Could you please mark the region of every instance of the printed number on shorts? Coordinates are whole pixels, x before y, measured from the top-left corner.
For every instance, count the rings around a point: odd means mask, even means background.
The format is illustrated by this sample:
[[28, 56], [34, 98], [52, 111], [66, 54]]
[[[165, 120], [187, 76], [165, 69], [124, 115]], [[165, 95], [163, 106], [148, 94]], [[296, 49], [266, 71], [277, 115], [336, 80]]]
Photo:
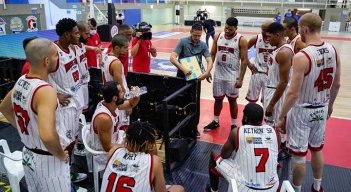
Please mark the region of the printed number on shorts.
[[265, 168], [266, 168], [265, 166], [267, 161], [269, 157], [269, 152], [268, 148], [254, 148], [255, 157], [256, 156], [261, 156], [261, 158], [258, 165], [256, 167], [256, 172], [265, 172]]
[[72, 75], [72, 76], [74, 80], [74, 82], [77, 82], [79, 79], [79, 71], [77, 70], [73, 72]]
[[330, 89], [332, 85], [333, 79], [332, 73], [334, 72], [333, 69], [334, 68], [328, 68], [321, 70], [319, 75], [317, 79], [314, 84], [315, 85], [313, 86], [318, 88], [318, 92], [324, 91], [326, 89]]
[[17, 122], [20, 128], [21, 132], [22, 133], [26, 135], [29, 135], [27, 127], [29, 123], [29, 118], [28, 113], [27, 111], [22, 109], [21, 106], [14, 104], [14, 111], [17, 118]]
[[[135, 182], [134, 178], [125, 176], [121, 176], [118, 180], [117, 182], [115, 191], [122, 192], [130, 192], [134, 191], [131, 189], [135, 186]], [[117, 175], [116, 173], [111, 173], [108, 179], [108, 184], [106, 190], [106, 192], [112, 192], [114, 185], [115, 187], [115, 182]]]

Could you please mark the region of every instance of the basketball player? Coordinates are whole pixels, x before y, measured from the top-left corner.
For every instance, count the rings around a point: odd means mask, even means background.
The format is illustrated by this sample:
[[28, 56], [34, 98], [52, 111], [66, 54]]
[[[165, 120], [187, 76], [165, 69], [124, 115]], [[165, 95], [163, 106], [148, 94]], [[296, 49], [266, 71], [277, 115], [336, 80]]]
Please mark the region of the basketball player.
[[287, 43], [289, 43], [292, 47], [294, 51], [295, 54], [301, 50], [302, 49], [306, 47], [306, 43], [302, 42], [300, 34], [298, 34], [298, 22], [293, 18], [288, 18], [283, 21], [283, 25], [285, 30], [285, 36], [289, 38], [288, 39]]
[[277, 173], [277, 164], [278, 149], [280, 142], [280, 138], [274, 129], [268, 125], [262, 125], [263, 115], [263, 111], [262, 107], [254, 103], [250, 103], [245, 106], [243, 113], [242, 126], [232, 130], [228, 138], [221, 151], [221, 154], [216, 157], [212, 151], [209, 165], [210, 183], [210, 191], [214, 192], [219, 190], [218, 189], [219, 176], [223, 176], [228, 181], [235, 179], [238, 185], [238, 191], [247, 191], [249, 192], [259, 190], [276, 192], [279, 185], [279, 179]]
[[[124, 67], [120, 60], [118, 58], [119, 56], [127, 53], [128, 51], [129, 40], [124, 36], [119, 34], [113, 37], [112, 40], [111, 45], [112, 43], [112, 49], [110, 53], [106, 55], [103, 59], [103, 62], [101, 66], [102, 76], [102, 80], [104, 84], [108, 81], [112, 81], [113, 80], [117, 82], [122, 87], [122, 91], [126, 94], [129, 94], [129, 89], [127, 85], [126, 78], [124, 74]], [[125, 129], [129, 124], [129, 116], [132, 112], [132, 108], [127, 109], [129, 110], [118, 110], [118, 111], [120, 118], [121, 123], [119, 124], [120, 128]]]
[[138, 103], [141, 97], [135, 97], [131, 99], [124, 101], [124, 93], [121, 88], [121, 85], [114, 81], [110, 81], [105, 83], [104, 87], [102, 89], [103, 100], [97, 106], [94, 114], [92, 119], [91, 128], [91, 134], [89, 135], [88, 142], [90, 147], [95, 150], [108, 152], [112, 147], [118, 143], [122, 143], [122, 139], [123, 133], [119, 133], [119, 129], [120, 118], [116, 112], [117, 109], [121, 110], [135, 107]]
[[236, 32], [238, 23], [238, 20], [234, 17], [229, 17], [226, 21], [224, 32], [221, 32], [214, 40], [211, 52], [212, 58], [214, 61], [215, 68], [213, 86], [213, 95], [215, 99], [214, 108], [214, 119], [211, 123], [204, 127], [204, 131], [210, 131], [219, 127], [219, 116], [221, 112], [223, 104], [223, 100], [225, 96], [228, 98], [232, 120], [231, 127], [232, 129], [236, 127], [236, 123], [238, 110], [237, 102], [236, 100], [239, 94], [239, 88], [241, 88], [247, 65], [249, 61], [247, 56], [248, 48], [248, 44], [245, 38], [240, 34]]
[[61, 115], [56, 90], [47, 83], [48, 75], [56, 70], [57, 66], [57, 52], [56, 47], [49, 39], [37, 38], [28, 43], [25, 50], [26, 57], [30, 64], [30, 70], [28, 74], [21, 76], [14, 86], [13, 90], [9, 92], [0, 105], [0, 111], [9, 121], [13, 127], [17, 127], [21, 140], [25, 147], [23, 149], [23, 162], [26, 182], [29, 191], [37, 191], [41, 192], [48, 191], [70, 191], [71, 187], [69, 159], [67, 148], [70, 148], [72, 140], [66, 136], [66, 128], [63, 124], [64, 120]]
[[288, 147], [293, 155], [292, 161], [293, 177], [293, 186], [297, 192], [301, 191], [301, 186], [305, 173], [305, 157], [309, 147], [312, 157], [311, 162], [314, 180], [311, 191], [323, 191], [321, 184], [323, 169], [323, 156], [322, 149], [324, 144], [326, 121], [333, 112], [333, 106], [340, 87], [340, 58], [337, 51], [333, 45], [325, 42], [321, 39], [320, 33], [322, 22], [321, 18], [317, 14], [311, 13], [307, 13], [301, 17], [299, 25], [302, 41], [308, 45], [293, 57], [293, 74], [290, 87], [287, 93], [279, 118], [278, 128], [285, 132], [283, 125], [285, 116], [287, 115], [286, 124], [288, 143]]
[[148, 123], [143, 123], [136, 121], [127, 129], [126, 133], [125, 144], [115, 146], [110, 150], [108, 155], [109, 160], [104, 173], [102, 183], [101, 191], [123, 191], [146, 192], [164, 192], [168, 191], [173, 192], [183, 192], [184, 188], [179, 185], [165, 185], [165, 181], [163, 171], [163, 167], [160, 158], [156, 155], [154, 150], [156, 146], [156, 133], [153, 127]]
[[[81, 109], [82, 107], [79, 101], [80, 99], [78, 94], [78, 90], [81, 85], [81, 75], [79, 69], [78, 62], [73, 45], [79, 44], [80, 34], [75, 20], [68, 18], [64, 18], [59, 20], [56, 26], [56, 32], [59, 38], [55, 43], [57, 49], [58, 59], [58, 64], [56, 69], [53, 73], [49, 74], [48, 82], [57, 90], [59, 101], [62, 108], [61, 112], [64, 119], [65, 119], [64, 123], [67, 130], [66, 135], [73, 141], [75, 141], [78, 135], [79, 125], [79, 116], [81, 113]], [[74, 173], [72, 178], [79, 178], [74, 180], [74, 182], [83, 180], [88, 176], [82, 173], [78, 175]], [[69, 151], [71, 155], [73, 147]]]
[[[265, 119], [267, 124], [274, 127], [277, 122], [279, 113], [285, 96], [284, 94], [289, 82], [291, 64], [294, 53], [290, 45], [286, 43], [284, 36], [284, 27], [280, 23], [274, 22], [269, 25], [267, 31], [267, 37], [271, 45], [277, 47], [272, 53], [269, 59], [268, 68], [269, 68], [268, 75], [268, 79], [264, 95], [264, 99]], [[290, 155], [287, 150], [285, 142], [285, 134], [281, 136], [282, 143], [281, 150], [278, 156], [280, 161], [291, 156]]]
[[268, 26], [273, 22], [271, 21], [265, 21], [261, 26], [261, 33], [254, 37], [250, 39], [248, 45], [249, 50], [253, 45], [256, 49], [255, 63], [253, 64], [250, 63], [248, 66], [252, 73], [246, 98], [250, 102], [257, 102], [259, 98], [262, 89], [262, 103], [263, 99], [264, 91], [266, 86], [268, 69], [268, 62], [271, 54], [276, 47], [270, 45], [267, 39], [267, 34], [266, 36]]

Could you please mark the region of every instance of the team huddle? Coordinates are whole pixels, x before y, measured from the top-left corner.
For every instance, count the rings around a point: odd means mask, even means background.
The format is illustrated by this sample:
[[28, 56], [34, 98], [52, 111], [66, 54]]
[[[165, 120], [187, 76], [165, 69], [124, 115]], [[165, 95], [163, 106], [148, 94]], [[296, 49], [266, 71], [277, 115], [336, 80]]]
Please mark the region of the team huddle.
[[[178, 44], [171, 57], [171, 61], [178, 69], [182, 76], [192, 73], [180, 65], [178, 59], [193, 55], [201, 57], [205, 55], [208, 66], [205, 73], [198, 80], [212, 80], [210, 72], [214, 64], [215, 70], [213, 78], [214, 118], [210, 124], [204, 127], [204, 132], [220, 128], [219, 117], [222, 109], [224, 97], [228, 98], [232, 122], [230, 134], [220, 153], [212, 152], [209, 167], [210, 184], [208, 191], [218, 191], [219, 177], [223, 177], [227, 180], [234, 179], [238, 182], [238, 191], [254, 191], [258, 190], [273, 191], [279, 190], [279, 180], [277, 172], [278, 161], [292, 156], [292, 184], [296, 192], [300, 191], [304, 176], [307, 150], [311, 151], [314, 182], [311, 191], [322, 191], [323, 157], [321, 151], [324, 144], [326, 121], [332, 113], [334, 104], [340, 85], [340, 59], [334, 46], [321, 40], [320, 33], [322, 22], [317, 14], [307, 13], [298, 21], [286, 19], [283, 24], [267, 21], [261, 25], [262, 32], [248, 41], [237, 30], [238, 20], [233, 17], [227, 19], [223, 32], [216, 36], [210, 52], [204, 42], [199, 41], [203, 29], [195, 24], [190, 31], [191, 36]], [[31, 39], [25, 46], [25, 53], [30, 66], [29, 73], [20, 77], [13, 88], [6, 96], [0, 106], [0, 111], [18, 131], [23, 145], [23, 162], [26, 181], [29, 191], [71, 191], [71, 156], [75, 143], [81, 142], [81, 129], [79, 117], [89, 104], [88, 84], [90, 79], [86, 55], [87, 50], [101, 51], [84, 44], [90, 29], [87, 23], [65, 18], [57, 22], [56, 29], [59, 40], [55, 42], [42, 38]], [[86, 125], [90, 131], [87, 141], [91, 149], [105, 152], [109, 155], [101, 155], [100, 161], [106, 164], [100, 191], [185, 191], [180, 185], [166, 185], [161, 160], [156, 154], [156, 131], [152, 125], [142, 122], [129, 123], [129, 116], [140, 100], [139, 96], [129, 98], [125, 97], [130, 91], [126, 79], [125, 67], [119, 58], [128, 53], [130, 37], [123, 35], [124, 30], [112, 38], [110, 51], [102, 59], [101, 67], [103, 87], [101, 91], [104, 99], [98, 103], [90, 125]], [[247, 67], [252, 73], [246, 98], [250, 103], [245, 106], [241, 127], [237, 125], [238, 106], [237, 100]], [[254, 46], [256, 50], [255, 61], [248, 60], [248, 49]], [[196, 49], [185, 49], [181, 46], [194, 46]], [[262, 106], [256, 104], [261, 95]]]

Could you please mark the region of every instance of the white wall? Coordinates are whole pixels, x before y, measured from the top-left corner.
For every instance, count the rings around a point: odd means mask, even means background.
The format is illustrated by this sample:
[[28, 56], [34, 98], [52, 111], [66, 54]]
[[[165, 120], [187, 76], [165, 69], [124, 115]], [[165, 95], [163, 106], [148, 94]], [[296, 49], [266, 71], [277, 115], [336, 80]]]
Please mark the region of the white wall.
[[144, 21], [149, 23], [152, 25], [158, 24], [156, 25], [158, 25], [175, 23], [174, 22], [175, 13], [173, 8], [154, 8], [152, 9], [142, 9], [142, 21]]

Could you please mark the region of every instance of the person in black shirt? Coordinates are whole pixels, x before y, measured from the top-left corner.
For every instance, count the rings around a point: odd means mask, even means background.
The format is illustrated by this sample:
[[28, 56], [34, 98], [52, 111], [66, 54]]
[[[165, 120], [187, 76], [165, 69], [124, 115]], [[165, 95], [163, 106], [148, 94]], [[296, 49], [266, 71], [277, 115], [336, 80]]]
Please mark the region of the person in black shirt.
[[215, 28], [214, 28], [216, 25], [215, 21], [211, 19], [206, 19], [208, 20], [204, 20], [203, 23], [204, 30], [206, 34], [206, 42], [207, 46], [209, 46], [208, 43], [208, 41], [210, 37], [211, 36], [214, 41], [215, 32]]

